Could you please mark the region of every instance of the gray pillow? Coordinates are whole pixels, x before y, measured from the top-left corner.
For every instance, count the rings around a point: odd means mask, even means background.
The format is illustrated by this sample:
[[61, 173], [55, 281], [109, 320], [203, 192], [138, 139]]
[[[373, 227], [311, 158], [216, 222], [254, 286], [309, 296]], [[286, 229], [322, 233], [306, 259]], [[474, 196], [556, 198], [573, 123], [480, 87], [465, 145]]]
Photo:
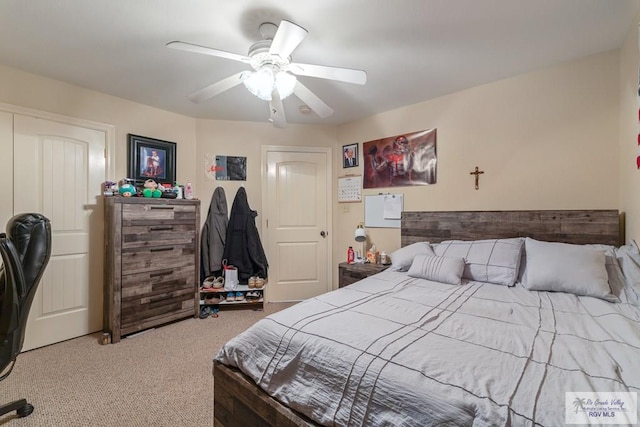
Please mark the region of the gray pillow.
[[615, 253], [622, 271], [625, 284], [626, 294], [629, 302], [639, 307], [640, 307], [640, 252], [635, 242], [633, 243], [616, 248]]
[[442, 257], [426, 255], [417, 255], [414, 259], [412, 264], [407, 274], [412, 277], [445, 283], [455, 285], [460, 285], [465, 263], [463, 258]]
[[519, 237], [509, 239], [495, 239], [468, 241], [454, 240], [442, 242], [434, 247], [435, 255], [465, 259], [465, 267], [462, 277], [466, 279], [509, 286], [513, 286], [518, 276], [518, 271], [524, 239]]
[[624, 291], [625, 283], [624, 275], [616, 255], [617, 247], [609, 245], [599, 244], [586, 244], [587, 247], [598, 249], [603, 251], [605, 255], [605, 266], [607, 273], [609, 286], [613, 295], [619, 298]]
[[390, 254], [391, 262], [391, 267], [387, 270], [392, 271], [407, 271], [413, 263], [414, 258], [418, 255], [435, 255], [433, 250], [428, 242], [418, 242], [399, 249]]
[[529, 290], [566, 292], [582, 296], [590, 296], [613, 302], [620, 300], [612, 294], [608, 281], [604, 251], [582, 245], [538, 241], [527, 237], [525, 241], [526, 263], [526, 272], [523, 279], [523, 285]]

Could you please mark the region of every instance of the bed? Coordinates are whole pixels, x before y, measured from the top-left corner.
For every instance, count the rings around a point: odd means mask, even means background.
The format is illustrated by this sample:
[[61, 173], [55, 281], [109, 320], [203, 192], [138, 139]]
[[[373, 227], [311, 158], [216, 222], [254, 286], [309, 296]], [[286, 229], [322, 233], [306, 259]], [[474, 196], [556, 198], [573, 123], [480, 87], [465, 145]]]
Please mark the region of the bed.
[[[393, 270], [406, 258], [405, 271], [385, 271], [341, 289], [313, 298], [263, 319], [225, 345], [214, 358], [214, 425], [264, 425], [287, 426], [322, 425], [532, 425], [551, 426], [565, 423], [568, 399], [580, 399], [579, 393], [596, 392], [637, 393], [640, 389], [640, 312], [638, 301], [640, 278], [640, 256], [635, 246], [621, 246], [621, 217], [616, 210], [578, 211], [408, 212], [402, 214], [401, 239], [403, 248], [397, 252]], [[567, 287], [560, 291], [534, 290], [544, 281]], [[490, 250], [492, 265], [473, 259]], [[628, 405], [625, 410], [630, 421], [639, 414]], [[583, 400], [572, 407], [576, 414], [583, 411]], [[556, 263], [559, 271], [546, 267]]]

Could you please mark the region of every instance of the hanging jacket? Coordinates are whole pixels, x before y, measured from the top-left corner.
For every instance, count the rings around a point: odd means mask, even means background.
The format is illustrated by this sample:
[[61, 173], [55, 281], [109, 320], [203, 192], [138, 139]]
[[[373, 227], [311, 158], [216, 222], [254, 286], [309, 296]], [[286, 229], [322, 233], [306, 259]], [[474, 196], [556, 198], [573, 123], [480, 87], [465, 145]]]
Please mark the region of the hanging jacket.
[[201, 281], [222, 269], [222, 262], [228, 222], [228, 214], [226, 196], [223, 187], [217, 187], [212, 196], [207, 217], [202, 230], [201, 239], [201, 276]]
[[254, 276], [259, 276], [263, 278], [267, 278], [267, 274], [268, 264], [264, 250], [262, 246], [255, 222], [257, 216], [257, 212], [250, 209], [248, 203], [245, 189], [242, 186], [237, 192], [233, 202], [228, 225], [224, 250], [223, 259], [226, 259], [228, 265], [232, 265], [238, 268], [238, 274], [240, 282], [246, 282], [249, 277]]

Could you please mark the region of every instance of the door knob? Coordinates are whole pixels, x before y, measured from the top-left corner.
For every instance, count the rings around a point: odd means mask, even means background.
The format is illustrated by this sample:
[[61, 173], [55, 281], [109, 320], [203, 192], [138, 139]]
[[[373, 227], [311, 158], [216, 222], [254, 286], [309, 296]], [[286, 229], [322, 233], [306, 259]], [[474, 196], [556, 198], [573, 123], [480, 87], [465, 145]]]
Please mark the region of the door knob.
[[321, 230], [320, 234], [324, 239], [328, 234], [328, 232], [322, 231]]

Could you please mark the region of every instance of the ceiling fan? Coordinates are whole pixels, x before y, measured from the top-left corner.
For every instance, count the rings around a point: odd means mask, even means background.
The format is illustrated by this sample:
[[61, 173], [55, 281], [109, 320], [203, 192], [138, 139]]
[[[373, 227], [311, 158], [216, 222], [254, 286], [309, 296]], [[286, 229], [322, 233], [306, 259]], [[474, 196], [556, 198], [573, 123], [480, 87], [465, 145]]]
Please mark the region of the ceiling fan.
[[334, 112], [331, 108], [297, 79], [296, 75], [334, 80], [362, 85], [366, 83], [366, 72], [361, 70], [291, 62], [291, 54], [308, 33], [306, 29], [283, 19], [278, 27], [272, 23], [262, 23], [259, 29], [263, 39], [253, 44], [249, 49], [247, 56], [180, 41], [169, 42], [166, 47], [230, 59], [249, 64], [255, 71], [243, 71], [196, 91], [187, 97], [192, 101], [198, 103], [209, 99], [242, 83], [253, 94], [261, 99], [269, 102], [270, 120], [277, 127], [287, 126], [282, 100], [293, 93], [321, 118], [329, 117]]

